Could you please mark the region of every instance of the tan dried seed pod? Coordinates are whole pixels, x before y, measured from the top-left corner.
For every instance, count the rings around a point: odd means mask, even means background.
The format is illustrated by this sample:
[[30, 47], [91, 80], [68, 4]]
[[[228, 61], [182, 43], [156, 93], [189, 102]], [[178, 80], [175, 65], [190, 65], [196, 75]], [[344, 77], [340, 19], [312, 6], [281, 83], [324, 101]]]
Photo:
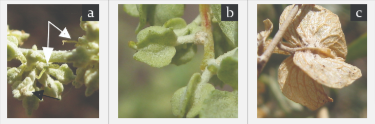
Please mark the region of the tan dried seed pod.
[[[289, 42], [289, 47], [294, 49], [296, 52], [281, 63], [278, 73], [279, 77], [278, 81], [283, 94], [290, 99], [307, 107], [312, 110], [315, 110], [323, 105], [327, 102], [333, 102], [333, 100], [327, 96], [323, 89], [322, 84], [332, 88], [341, 88], [349, 85], [362, 76], [360, 69], [344, 62], [347, 52], [347, 48], [345, 38], [337, 15], [322, 7], [317, 5], [302, 5], [291, 23], [287, 29], [283, 37], [285, 39]], [[281, 15], [280, 20], [280, 27], [286, 19], [293, 6], [288, 6]]]
[[332, 98], [328, 97], [324, 91], [323, 86], [311, 78], [297, 66], [293, 63], [293, 58], [289, 57], [285, 59], [279, 67], [278, 77], [278, 81], [283, 94], [288, 98], [293, 101], [297, 103], [299, 103], [307, 107], [312, 110], [315, 110], [323, 105], [328, 102], [333, 102]]

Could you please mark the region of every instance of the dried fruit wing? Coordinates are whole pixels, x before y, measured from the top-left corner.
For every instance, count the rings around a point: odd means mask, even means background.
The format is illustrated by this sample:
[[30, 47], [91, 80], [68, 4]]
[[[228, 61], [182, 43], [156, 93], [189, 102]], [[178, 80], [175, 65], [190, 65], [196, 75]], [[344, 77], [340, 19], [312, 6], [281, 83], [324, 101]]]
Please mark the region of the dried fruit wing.
[[262, 32], [258, 33], [257, 38], [258, 44], [261, 42], [267, 41], [266, 40], [272, 31], [273, 30], [273, 26], [272, 22], [268, 19], [264, 20], [263, 22], [265, 26], [265, 31], [260, 31]]
[[264, 52], [266, 48], [265, 46], [265, 42], [267, 39], [269, 35], [272, 31], [273, 30], [273, 26], [272, 22], [268, 19], [264, 20], [263, 22], [265, 26], [265, 31], [261, 31], [261, 32], [257, 34], [257, 37], [258, 55], [264, 54], [262, 53]]
[[344, 59], [338, 57], [334, 58], [324, 58], [322, 57], [318, 54], [314, 54], [309, 51], [298, 51], [300, 52], [296, 52], [293, 58], [294, 63], [299, 67], [308, 75], [319, 83], [332, 88], [341, 88], [349, 85], [353, 83], [354, 81], [362, 76], [360, 69], [344, 62]]
[[[345, 58], [347, 52], [347, 48], [346, 44], [345, 37], [341, 28], [341, 24], [337, 15], [326, 9], [318, 5], [303, 5], [298, 12], [291, 24], [287, 29], [283, 37], [292, 44], [301, 47], [308, 47], [329, 48], [332, 50], [332, 54], [341, 58]], [[288, 6], [284, 11], [280, 17], [280, 27], [286, 19], [289, 12], [294, 6]]]
[[[260, 31], [262, 32], [258, 33], [257, 37], [258, 47], [259, 45], [258, 50], [258, 55], [261, 55], [267, 48], [272, 41], [272, 39], [268, 39], [267, 41], [268, 36], [269, 36], [273, 29], [273, 25], [271, 21], [268, 19], [264, 20], [263, 22], [265, 26], [265, 31]], [[291, 54], [287, 52], [279, 49], [276, 47], [273, 52], [274, 53], [289, 55]], [[286, 43], [281, 42], [284, 44], [288, 46], [289, 46], [292, 44]]]
[[333, 100], [329, 97], [328, 97], [324, 91], [323, 86], [315, 81], [307, 75], [297, 66], [293, 63], [293, 56], [290, 56], [282, 62], [283, 63], [279, 66], [278, 77], [278, 81], [283, 94], [288, 98], [293, 101], [297, 103], [299, 103], [307, 107], [312, 110], [315, 110], [322, 106], [326, 103], [329, 102], [333, 102]]

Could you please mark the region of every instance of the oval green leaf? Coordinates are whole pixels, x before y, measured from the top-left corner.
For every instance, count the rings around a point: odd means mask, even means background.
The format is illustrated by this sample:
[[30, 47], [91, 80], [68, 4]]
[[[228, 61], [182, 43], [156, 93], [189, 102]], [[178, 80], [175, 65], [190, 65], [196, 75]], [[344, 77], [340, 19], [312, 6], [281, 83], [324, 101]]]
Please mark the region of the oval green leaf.
[[157, 68], [163, 67], [170, 64], [174, 55], [175, 55], [176, 51], [175, 47], [171, 46], [162, 45], [158, 44], [151, 44], [146, 47], [139, 49], [137, 53], [135, 53], [133, 57], [134, 59], [145, 63], [153, 67], [159, 67]]
[[163, 27], [177, 29], [181, 29], [186, 27], [187, 25], [184, 19], [180, 18], [173, 18], [169, 20], [165, 23], [164, 23]]
[[173, 57], [172, 62], [173, 64], [177, 65], [181, 65], [186, 63], [192, 60], [195, 55], [197, 51], [197, 45], [190, 43], [189, 44], [185, 44], [179, 45], [175, 47], [177, 52], [176, 51], [176, 55]]
[[177, 37], [171, 28], [166, 28], [159, 26], [152, 26], [147, 28], [146, 28], [139, 32], [139, 33], [137, 36], [137, 40], [138, 40], [137, 44], [137, 48], [139, 49], [145, 47], [150, 44], [159, 44], [169, 46], [173, 46], [175, 45], [177, 41]]
[[128, 14], [131, 16], [135, 17], [139, 17], [139, 13], [137, 7], [137, 5], [135, 4], [124, 4], [123, 6], [123, 10]]
[[229, 85], [234, 89], [238, 89], [238, 61], [237, 54], [233, 55], [235, 56], [229, 56], [225, 58], [221, 61], [220, 67], [217, 74], [218, 78], [224, 82], [225, 83]]
[[184, 12], [184, 5], [182, 4], [156, 4], [153, 9], [149, 9], [149, 13], [152, 13], [148, 15], [148, 20], [150, 24], [150, 25], [155, 26], [161, 26], [170, 19], [183, 16]]
[[193, 74], [187, 86], [184, 87], [177, 90], [172, 97], [171, 101], [172, 109], [173, 114], [178, 117], [185, 117], [185, 115], [190, 108], [188, 104], [189, 104], [194, 92], [197, 85], [200, 82], [201, 78], [200, 74], [198, 73], [194, 73], [196, 74]]
[[238, 91], [236, 91], [236, 90], [232, 92], [224, 91], [214, 90], [204, 102], [202, 109], [199, 114], [201, 118], [238, 118]]

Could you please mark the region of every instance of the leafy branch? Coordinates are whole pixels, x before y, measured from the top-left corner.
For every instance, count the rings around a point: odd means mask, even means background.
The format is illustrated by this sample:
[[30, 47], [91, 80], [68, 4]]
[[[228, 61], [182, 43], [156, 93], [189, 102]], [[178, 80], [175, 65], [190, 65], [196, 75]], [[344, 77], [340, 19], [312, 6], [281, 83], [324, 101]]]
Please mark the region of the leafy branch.
[[[151, 26], [144, 29], [137, 28], [135, 32], [137, 33], [137, 42], [131, 41], [128, 44], [130, 48], [137, 50], [133, 57], [134, 59], [145, 63], [151, 66], [160, 68], [171, 64], [180, 65], [189, 62], [194, 56], [197, 50], [197, 45], [203, 45], [204, 49], [204, 56], [199, 69], [203, 72], [193, 74], [187, 86], [178, 89], [174, 94], [171, 100], [173, 114], [178, 117], [237, 117], [238, 113], [238, 68], [237, 27], [238, 23], [233, 21], [225, 22], [221, 22], [221, 5], [199, 5], [200, 13], [193, 22], [187, 25], [184, 19], [180, 18], [181, 15], [176, 15], [169, 12], [181, 13], [183, 5], [157, 5], [124, 5], [124, 9], [129, 15], [140, 18], [139, 25], [144, 25], [148, 22]], [[216, 90], [214, 86], [208, 82], [221, 85], [226, 84], [231, 86], [234, 91], [231, 92]], [[155, 17], [162, 18], [166, 22], [157, 24], [153, 22]], [[219, 82], [215, 83], [211, 78], [218, 78]], [[215, 59], [215, 54], [218, 57]]]

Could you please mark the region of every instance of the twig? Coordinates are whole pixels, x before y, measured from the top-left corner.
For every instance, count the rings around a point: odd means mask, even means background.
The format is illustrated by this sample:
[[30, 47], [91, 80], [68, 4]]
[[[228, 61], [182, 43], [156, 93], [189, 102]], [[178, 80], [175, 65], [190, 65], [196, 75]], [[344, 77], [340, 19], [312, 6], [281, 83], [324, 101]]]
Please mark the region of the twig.
[[197, 40], [194, 39], [196, 38], [195, 34], [189, 34], [191, 35], [179, 36], [177, 40], [176, 46], [179, 45], [189, 43], [193, 43]]
[[268, 61], [274, 49], [278, 44], [281, 40], [287, 28], [290, 24], [297, 13], [299, 9], [300, 5], [294, 5], [294, 7], [290, 12], [286, 20], [279, 29], [272, 41], [266, 50], [261, 56], [257, 58], [257, 72], [258, 70], [257, 76], [259, 76], [260, 72], [261, 72]]
[[290, 53], [291, 54], [292, 54], [299, 49], [294, 48], [291, 48], [282, 44], [280, 41], [277, 46], [279, 49]]
[[[49, 62], [62, 62], [67, 63], [68, 61], [67, 62], [67, 57], [72, 55], [74, 53], [71, 51], [53, 51], [51, 54], [51, 56]], [[22, 53], [22, 54], [26, 56], [32, 49], [19, 48], [19, 49]], [[37, 54], [43, 55], [42, 57], [44, 58], [42, 59], [46, 59], [44, 57], [44, 52], [41, 50], [36, 50], [35, 52], [39, 53]]]
[[200, 15], [202, 20], [201, 21], [201, 26], [203, 26], [203, 31], [206, 33], [207, 37], [204, 43], [204, 57], [202, 61], [201, 67], [199, 68], [203, 71], [206, 68], [208, 60], [213, 59], [215, 58], [214, 49], [214, 44], [211, 26], [211, 20], [210, 5], [205, 4], [201, 4], [200, 6], [199, 4]]

